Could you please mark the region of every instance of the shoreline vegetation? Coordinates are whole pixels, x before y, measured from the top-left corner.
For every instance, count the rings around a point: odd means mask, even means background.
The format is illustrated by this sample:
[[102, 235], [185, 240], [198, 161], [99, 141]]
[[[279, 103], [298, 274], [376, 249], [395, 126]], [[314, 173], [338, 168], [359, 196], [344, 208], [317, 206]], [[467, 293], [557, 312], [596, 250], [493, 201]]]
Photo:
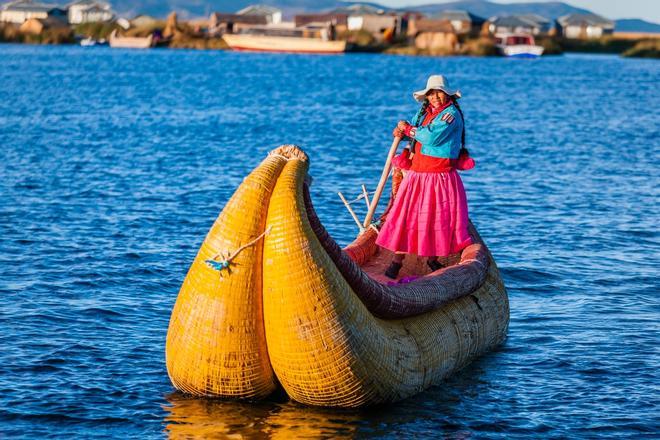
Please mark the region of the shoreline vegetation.
[[[166, 48], [210, 50], [229, 50], [229, 47], [222, 38], [209, 36], [191, 24], [184, 22], [177, 22], [175, 15], [173, 20], [159, 20], [149, 25], [123, 30], [116, 22], [98, 23], [86, 23], [75, 26], [46, 28], [37, 34], [22, 31], [18, 26], [0, 23], [0, 43], [37, 44], [54, 45], [78, 44], [81, 38], [106, 39], [115, 30], [128, 37], [145, 37], [152, 34], [161, 36], [157, 46]], [[436, 50], [420, 49], [410, 44], [405, 38], [395, 39], [390, 42], [377, 41], [368, 31], [348, 31], [337, 36], [350, 44], [349, 52], [364, 52], [403, 55], [438, 56], [472, 56], [481, 57], [498, 55], [493, 39], [487, 36], [467, 37], [459, 38], [459, 44], [456, 50]], [[537, 43], [544, 47], [544, 55], [559, 55], [565, 52], [572, 53], [587, 53], [618, 54], [624, 57], [660, 58], [660, 38], [609, 35], [593, 39], [569, 39], [550, 36], [537, 38]]]

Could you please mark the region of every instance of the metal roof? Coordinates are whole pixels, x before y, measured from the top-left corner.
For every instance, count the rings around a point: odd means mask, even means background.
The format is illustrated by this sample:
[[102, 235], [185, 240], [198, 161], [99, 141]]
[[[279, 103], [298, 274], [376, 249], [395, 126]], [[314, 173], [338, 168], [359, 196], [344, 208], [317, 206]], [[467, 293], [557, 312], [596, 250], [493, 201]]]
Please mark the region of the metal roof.
[[560, 17], [557, 21], [564, 27], [573, 25], [574, 26], [580, 26], [584, 25], [599, 26], [606, 28], [614, 28], [614, 22], [603, 17], [599, 16], [595, 14], [571, 14], [564, 16]]
[[263, 25], [267, 24], [267, 19], [265, 16], [257, 15], [240, 15], [236, 14], [220, 13], [216, 12], [211, 14], [211, 19], [215, 19], [219, 23], [237, 23], [246, 24]]
[[541, 23], [535, 20], [529, 16], [521, 15], [509, 15], [507, 16], [498, 16], [490, 18], [488, 21], [492, 23], [497, 26], [514, 28], [519, 27], [538, 27], [540, 28], [549, 23], [546, 19], [545, 22]]
[[469, 21], [473, 23], [478, 24], [482, 23], [486, 21], [484, 18], [477, 16], [467, 11], [461, 10], [446, 10], [434, 15], [432, 18], [442, 20], [446, 20], [453, 21], [457, 20], [464, 21]]
[[271, 6], [259, 4], [257, 5], [251, 5], [236, 12], [237, 15], [270, 15], [283, 12], [281, 10]]
[[546, 25], [551, 23], [551, 20], [537, 14], [522, 14], [517, 16], [521, 18], [528, 21], [534, 22], [540, 25]]
[[110, 4], [106, 2], [93, 0], [76, 0], [78, 1], [74, 1], [67, 4], [67, 7], [76, 6], [88, 6], [92, 7], [94, 6], [106, 9], [110, 9]]
[[20, 11], [43, 12], [49, 12], [55, 9], [59, 9], [57, 5], [52, 4], [38, 3], [33, 2], [29, 0], [17, 0], [3, 5], [0, 9], [7, 11]]
[[350, 16], [355, 15], [380, 15], [385, 13], [385, 9], [380, 9], [370, 5], [364, 4], [351, 4], [353, 5], [338, 8], [331, 11], [331, 13], [338, 14], [345, 14]]
[[87, 13], [94, 12], [100, 12], [111, 13], [110, 9], [102, 6], [96, 5], [92, 5], [83, 10]]

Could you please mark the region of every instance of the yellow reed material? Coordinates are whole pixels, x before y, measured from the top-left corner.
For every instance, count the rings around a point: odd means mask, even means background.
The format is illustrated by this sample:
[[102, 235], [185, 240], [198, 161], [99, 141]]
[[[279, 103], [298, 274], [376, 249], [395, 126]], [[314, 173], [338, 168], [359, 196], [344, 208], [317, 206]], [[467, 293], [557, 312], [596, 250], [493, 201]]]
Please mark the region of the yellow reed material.
[[268, 355], [278, 379], [290, 397], [302, 403], [322, 406], [355, 407], [400, 400], [419, 392], [467, 364], [470, 360], [501, 343], [505, 338], [508, 325], [508, 298], [493, 260], [485, 284], [471, 294], [432, 312], [401, 320], [382, 320], [374, 317], [353, 292], [321, 245], [311, 228], [305, 212], [302, 184], [308, 170], [308, 161], [292, 158], [286, 164], [280, 175], [270, 200], [266, 227], [273, 228], [264, 241], [263, 260], [263, 303]]
[[271, 155], [245, 179], [221, 213], [206, 237], [184, 281], [171, 316], [166, 345], [166, 361], [169, 377], [178, 389], [194, 395], [245, 398], [264, 398], [276, 389], [276, 382], [268, 357], [264, 333], [262, 299], [262, 256], [263, 240], [257, 240], [255, 244], [244, 249], [233, 261], [228, 270], [216, 271], [204, 262], [219, 254], [227, 256], [263, 233], [268, 205], [271, 192], [287, 159], [278, 155]]

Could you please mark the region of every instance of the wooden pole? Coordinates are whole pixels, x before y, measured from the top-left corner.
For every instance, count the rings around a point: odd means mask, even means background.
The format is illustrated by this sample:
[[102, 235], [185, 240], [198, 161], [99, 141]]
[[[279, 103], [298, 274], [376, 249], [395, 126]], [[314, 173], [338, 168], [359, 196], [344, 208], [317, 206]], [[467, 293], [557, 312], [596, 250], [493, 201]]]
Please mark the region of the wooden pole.
[[368, 210], [370, 207], [370, 202], [368, 192], [366, 187], [363, 183], [361, 186], [363, 193], [363, 197], [364, 197], [367, 208]]
[[381, 196], [390, 172], [391, 164], [393, 158], [402, 139], [398, 137], [395, 137], [390, 148], [385, 165], [383, 169], [379, 183], [370, 204], [369, 210], [363, 224], [363, 230], [369, 227], [376, 210], [379, 200]]
[[350, 205], [345, 198], [341, 192], [338, 192], [338, 194], [341, 199], [349, 212], [358, 226], [358, 227], [361, 233], [365, 230], [364, 229], [357, 216], [350, 206]]

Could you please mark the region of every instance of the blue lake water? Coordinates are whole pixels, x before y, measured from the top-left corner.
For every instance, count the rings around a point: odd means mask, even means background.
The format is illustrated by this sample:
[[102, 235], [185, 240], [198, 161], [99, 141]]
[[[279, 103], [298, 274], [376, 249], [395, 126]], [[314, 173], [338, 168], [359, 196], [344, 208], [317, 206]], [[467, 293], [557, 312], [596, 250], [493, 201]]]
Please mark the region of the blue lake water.
[[[0, 46], [0, 437], [236, 438], [346, 437], [403, 438], [428, 436], [450, 438], [652, 438], [660, 433], [660, 212], [660, 62], [604, 56], [567, 56], [528, 61], [475, 58], [436, 58], [371, 55], [307, 56], [161, 50], [135, 52], [95, 48]], [[511, 300], [511, 323], [507, 343], [438, 386], [398, 404], [365, 411], [334, 411], [284, 403], [244, 404], [189, 398], [173, 390], [164, 364], [164, 344], [171, 308], [190, 263], [210, 226], [240, 181], [273, 148], [284, 143], [299, 144], [311, 155], [312, 195], [322, 221], [342, 245], [350, 242], [357, 231], [335, 192], [356, 196], [362, 183], [375, 188], [397, 119], [410, 118], [416, 108], [410, 92], [423, 87], [428, 74], [445, 73], [463, 92], [469, 145], [478, 167], [464, 175], [472, 217], [502, 270]]]

